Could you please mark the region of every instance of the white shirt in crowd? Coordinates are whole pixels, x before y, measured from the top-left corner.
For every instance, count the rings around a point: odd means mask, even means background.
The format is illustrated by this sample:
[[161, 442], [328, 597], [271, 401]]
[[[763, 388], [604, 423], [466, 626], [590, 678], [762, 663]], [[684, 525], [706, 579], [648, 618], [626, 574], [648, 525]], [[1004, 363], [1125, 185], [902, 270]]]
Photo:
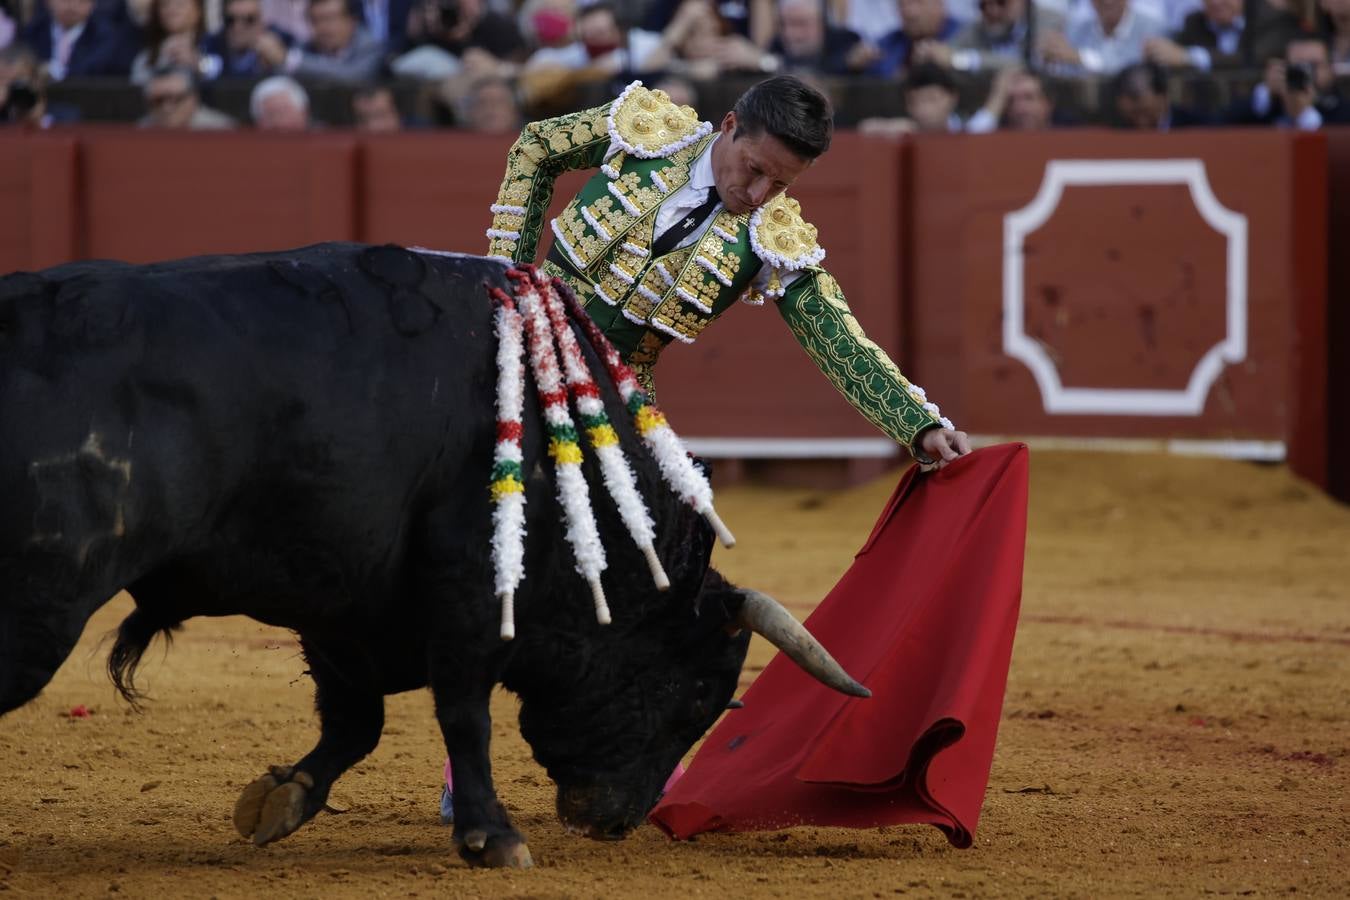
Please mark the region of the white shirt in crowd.
[[85, 28], [85, 23], [81, 22], [69, 29], [64, 28], [53, 20], [50, 27], [52, 46], [52, 55], [49, 61], [48, 70], [49, 77], [54, 81], [63, 80], [66, 76], [70, 58], [74, 48]]
[[1066, 31], [1067, 39], [1079, 53], [1083, 69], [1094, 74], [1114, 74], [1127, 66], [1142, 60], [1144, 44], [1151, 38], [1168, 35], [1164, 21], [1148, 10], [1132, 5], [1109, 36], [1105, 33], [1095, 13], [1090, 20], [1072, 19]]

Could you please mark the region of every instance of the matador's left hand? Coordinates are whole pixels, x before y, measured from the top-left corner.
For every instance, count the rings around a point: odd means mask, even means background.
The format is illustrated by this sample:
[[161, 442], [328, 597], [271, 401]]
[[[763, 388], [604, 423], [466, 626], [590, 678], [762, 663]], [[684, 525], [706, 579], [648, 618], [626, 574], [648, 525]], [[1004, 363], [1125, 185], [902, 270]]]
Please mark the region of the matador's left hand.
[[945, 428], [931, 428], [922, 435], [920, 446], [924, 453], [935, 461], [934, 468], [941, 469], [956, 459], [971, 452], [971, 447], [966, 432]]

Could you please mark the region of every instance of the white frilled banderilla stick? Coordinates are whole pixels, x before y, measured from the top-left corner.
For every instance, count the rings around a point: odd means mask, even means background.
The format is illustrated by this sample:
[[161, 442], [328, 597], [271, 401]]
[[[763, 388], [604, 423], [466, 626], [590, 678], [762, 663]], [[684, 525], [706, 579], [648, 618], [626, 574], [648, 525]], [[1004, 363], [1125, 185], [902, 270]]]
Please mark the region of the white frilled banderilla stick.
[[495, 590], [501, 605], [500, 637], [509, 641], [515, 636], [514, 613], [515, 592], [524, 576], [525, 498], [522, 471], [522, 423], [524, 392], [523, 322], [514, 300], [508, 293], [498, 288], [491, 295], [496, 304], [494, 319], [497, 342], [497, 366], [498, 370], [496, 436], [490, 491], [493, 502], [493, 527], [492, 550], [495, 574]]
[[604, 482], [635, 542], [645, 556], [655, 584], [661, 590], [666, 590], [670, 583], [655, 550], [655, 529], [650, 513], [637, 489], [635, 477], [621, 448], [618, 437], [608, 417], [597, 386], [581, 353], [581, 349], [567, 319], [565, 309], [556, 289], [547, 281], [536, 279], [537, 294], [542, 300], [561, 356], [567, 384], [590, 443], [598, 457]]
[[601, 581], [601, 574], [607, 566], [605, 552], [590, 503], [588, 486], [581, 468], [582, 455], [577, 433], [568, 407], [566, 390], [563, 384], [543, 298], [530, 271], [513, 270], [507, 273], [516, 283], [517, 298], [525, 324], [531, 365], [549, 437], [549, 455], [554, 459], [558, 496], [564, 511], [567, 538], [573, 549], [577, 570], [586, 580], [591, 588], [597, 619], [603, 625], [612, 622]]
[[678, 495], [706, 518], [725, 547], [734, 547], [735, 539], [713, 508], [711, 486], [693, 461], [680, 439], [669, 426], [664, 416], [637, 382], [634, 372], [622, 360], [616, 348], [584, 311], [573, 295], [562, 286], [556, 290], [565, 298], [569, 311], [582, 326], [594, 350], [604, 361], [609, 373], [634, 421], [637, 430], [657, 461], [665, 480]]

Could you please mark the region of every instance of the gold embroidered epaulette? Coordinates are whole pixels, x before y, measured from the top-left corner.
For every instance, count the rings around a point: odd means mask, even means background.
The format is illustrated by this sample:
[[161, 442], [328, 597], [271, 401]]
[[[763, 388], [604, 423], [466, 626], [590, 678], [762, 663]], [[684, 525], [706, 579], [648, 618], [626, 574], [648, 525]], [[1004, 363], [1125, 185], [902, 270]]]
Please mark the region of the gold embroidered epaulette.
[[676, 105], [664, 91], [646, 89], [640, 81], [633, 81], [611, 105], [607, 123], [610, 137], [623, 151], [636, 157], [646, 159], [662, 158], [688, 146], [711, 133], [712, 125], [699, 119], [697, 112], [692, 107]]
[[798, 202], [783, 193], [756, 210], [750, 220], [749, 235], [752, 248], [764, 264], [779, 272], [794, 272], [819, 263], [825, 257], [825, 251], [817, 242], [817, 229], [802, 218]]

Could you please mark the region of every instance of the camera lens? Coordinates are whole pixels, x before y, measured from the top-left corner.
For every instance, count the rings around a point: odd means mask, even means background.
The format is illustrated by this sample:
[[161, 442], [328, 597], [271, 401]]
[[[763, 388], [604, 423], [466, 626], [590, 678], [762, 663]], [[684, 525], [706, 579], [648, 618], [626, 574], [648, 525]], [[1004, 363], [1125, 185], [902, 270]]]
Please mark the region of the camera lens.
[[26, 117], [36, 106], [39, 100], [37, 93], [27, 81], [17, 80], [8, 84], [7, 95], [4, 105], [0, 109], [0, 120], [7, 121], [17, 121]]

